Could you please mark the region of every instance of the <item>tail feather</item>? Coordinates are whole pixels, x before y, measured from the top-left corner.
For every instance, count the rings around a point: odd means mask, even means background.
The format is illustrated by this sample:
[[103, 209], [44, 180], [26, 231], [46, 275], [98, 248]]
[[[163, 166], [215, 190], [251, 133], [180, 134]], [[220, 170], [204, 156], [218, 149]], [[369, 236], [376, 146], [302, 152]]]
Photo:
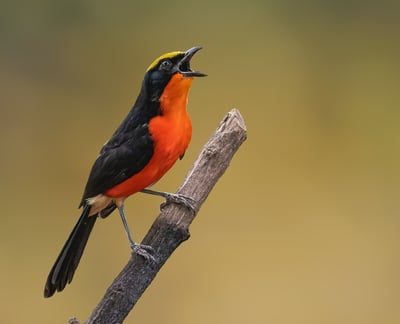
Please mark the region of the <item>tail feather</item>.
[[65, 288], [66, 284], [71, 282], [76, 269], [78, 265], [88, 240], [89, 236], [98, 216], [89, 216], [91, 206], [87, 204], [84, 207], [82, 214], [70, 235], [59, 255], [49, 274], [45, 285], [44, 294], [45, 297], [50, 297], [57, 291], [61, 291]]

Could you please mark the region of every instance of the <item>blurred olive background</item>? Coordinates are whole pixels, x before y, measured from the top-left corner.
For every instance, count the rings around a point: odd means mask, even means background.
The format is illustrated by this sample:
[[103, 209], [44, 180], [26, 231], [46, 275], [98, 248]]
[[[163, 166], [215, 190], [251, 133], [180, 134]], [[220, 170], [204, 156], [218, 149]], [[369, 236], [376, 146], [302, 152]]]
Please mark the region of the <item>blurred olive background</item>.
[[[79, 215], [77, 208], [90, 168], [100, 148], [125, 116], [136, 98], [146, 67], [157, 57], [166, 52], [201, 45], [205, 47], [193, 60], [192, 67], [209, 74], [208, 78], [195, 80], [189, 97], [189, 108], [194, 128], [193, 140], [185, 158], [154, 188], [175, 191], [202, 147], [225, 114], [233, 107], [240, 109], [248, 128], [248, 138], [211, 194], [191, 227], [191, 238], [176, 251], [127, 319], [126, 323], [373, 323], [400, 323], [400, 222], [399, 218], [400, 150], [400, 85], [399, 1], [331, 1], [257, 0], [221, 2], [213, 1], [60, 1], [40, 0], [31, 1], [0, 2], [0, 94], [1, 105], [0, 126], [2, 219], [0, 232], [1, 266], [1, 317], [3, 323], [65, 323], [72, 314], [84, 321], [129, 257], [129, 246], [117, 214], [97, 224], [72, 284], [64, 292], [46, 300], [42, 296], [46, 276]], [[139, 194], [128, 199], [126, 208], [131, 227], [137, 240], [141, 240], [158, 213], [160, 199]]]

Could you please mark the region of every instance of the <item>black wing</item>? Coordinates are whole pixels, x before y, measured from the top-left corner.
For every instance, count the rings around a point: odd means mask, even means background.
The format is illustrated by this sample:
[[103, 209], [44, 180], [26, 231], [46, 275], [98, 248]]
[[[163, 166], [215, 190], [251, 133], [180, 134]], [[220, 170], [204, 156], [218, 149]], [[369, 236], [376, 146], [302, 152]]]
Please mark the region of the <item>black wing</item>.
[[153, 155], [153, 142], [150, 135], [147, 122], [132, 129], [118, 130], [109, 141], [103, 147], [91, 170], [83, 196], [81, 205], [85, 199], [95, 196], [104, 192], [134, 175], [145, 167]]

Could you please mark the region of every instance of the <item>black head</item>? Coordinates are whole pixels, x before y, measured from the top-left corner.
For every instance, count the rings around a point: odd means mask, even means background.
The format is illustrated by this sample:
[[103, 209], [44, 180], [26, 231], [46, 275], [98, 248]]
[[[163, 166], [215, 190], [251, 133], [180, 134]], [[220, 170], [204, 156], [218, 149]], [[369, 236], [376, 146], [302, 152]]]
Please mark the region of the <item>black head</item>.
[[190, 66], [190, 61], [194, 54], [199, 51], [202, 47], [194, 47], [184, 52], [180, 51], [167, 53], [156, 59], [149, 67], [144, 78], [144, 84], [146, 88], [146, 92], [151, 96], [151, 100], [158, 100], [165, 87], [168, 83], [172, 76], [178, 73], [182, 74], [184, 78], [203, 77], [207, 75], [197, 71], [193, 71]]

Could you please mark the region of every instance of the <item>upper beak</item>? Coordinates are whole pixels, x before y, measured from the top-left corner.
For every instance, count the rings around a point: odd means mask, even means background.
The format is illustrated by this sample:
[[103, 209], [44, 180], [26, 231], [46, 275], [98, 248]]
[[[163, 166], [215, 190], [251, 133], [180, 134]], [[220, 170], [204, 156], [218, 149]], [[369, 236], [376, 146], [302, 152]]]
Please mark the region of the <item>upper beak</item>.
[[178, 64], [178, 71], [185, 76], [190, 77], [204, 77], [208, 75], [197, 71], [195, 71], [191, 70], [190, 63], [191, 58], [193, 57], [195, 53], [199, 51], [203, 47], [198, 46], [197, 47], [193, 47], [189, 49], [186, 51], [184, 56]]

